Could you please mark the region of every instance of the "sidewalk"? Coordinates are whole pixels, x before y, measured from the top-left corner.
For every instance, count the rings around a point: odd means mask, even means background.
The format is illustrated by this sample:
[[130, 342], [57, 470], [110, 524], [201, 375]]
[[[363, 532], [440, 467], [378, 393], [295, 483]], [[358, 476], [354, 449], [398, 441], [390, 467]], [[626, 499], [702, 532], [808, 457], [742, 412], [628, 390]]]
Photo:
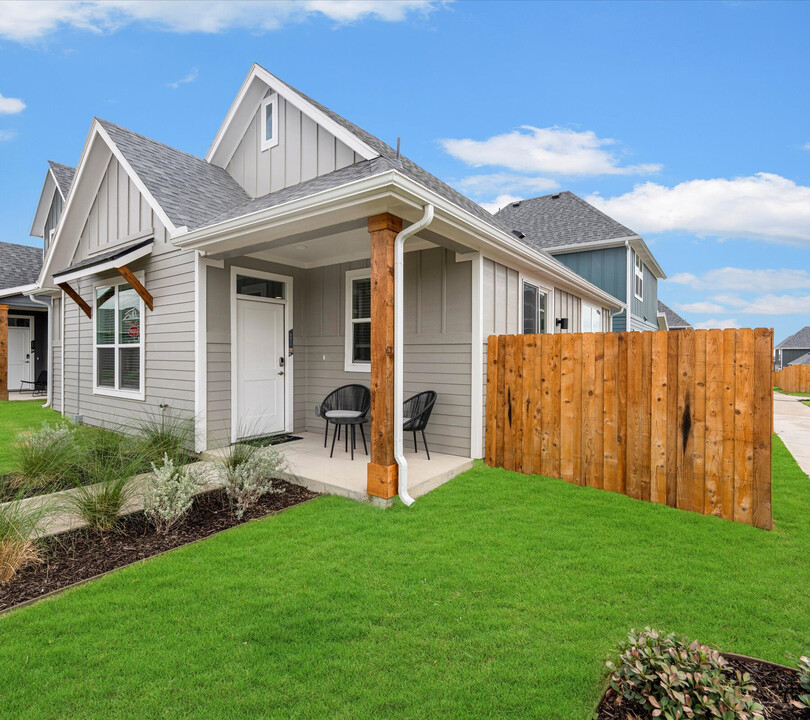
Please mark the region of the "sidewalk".
[[801, 402], [801, 398], [774, 392], [774, 430], [780, 437], [803, 471], [810, 476], [810, 408]]

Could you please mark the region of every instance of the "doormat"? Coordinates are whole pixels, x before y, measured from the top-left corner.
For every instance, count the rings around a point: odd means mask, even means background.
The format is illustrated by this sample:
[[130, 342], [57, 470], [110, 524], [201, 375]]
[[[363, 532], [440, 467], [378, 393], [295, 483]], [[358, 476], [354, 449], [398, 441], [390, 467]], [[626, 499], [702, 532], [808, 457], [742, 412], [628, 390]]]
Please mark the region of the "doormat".
[[249, 445], [255, 447], [266, 447], [303, 439], [302, 437], [289, 434], [278, 434], [274, 435], [259, 437], [240, 441], [241, 444]]

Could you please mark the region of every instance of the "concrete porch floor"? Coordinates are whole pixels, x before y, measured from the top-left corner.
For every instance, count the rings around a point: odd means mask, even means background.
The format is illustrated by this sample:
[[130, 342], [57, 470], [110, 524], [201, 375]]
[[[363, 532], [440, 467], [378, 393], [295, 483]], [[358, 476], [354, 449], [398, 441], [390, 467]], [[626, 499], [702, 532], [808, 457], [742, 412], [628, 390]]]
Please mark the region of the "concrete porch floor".
[[[370, 499], [366, 491], [368, 457], [363, 450], [362, 440], [358, 437], [358, 446], [352, 461], [350, 452], [345, 452], [343, 438], [335, 444], [334, 457], [329, 457], [332, 435], [330, 430], [328, 446], [323, 448], [324, 435], [320, 433], [310, 432], [293, 433], [303, 439], [285, 443], [277, 446], [284, 454], [290, 466], [289, 479], [316, 492], [337, 495], [365, 502]], [[425, 494], [472, 467], [473, 461], [468, 458], [432, 452], [430, 462], [426, 457], [420, 438], [418, 453], [414, 453], [412, 444], [408, 447], [409, 436], [406, 440], [405, 457], [408, 462], [410, 494], [415, 498]], [[208, 453], [214, 455], [228, 451], [224, 449]]]

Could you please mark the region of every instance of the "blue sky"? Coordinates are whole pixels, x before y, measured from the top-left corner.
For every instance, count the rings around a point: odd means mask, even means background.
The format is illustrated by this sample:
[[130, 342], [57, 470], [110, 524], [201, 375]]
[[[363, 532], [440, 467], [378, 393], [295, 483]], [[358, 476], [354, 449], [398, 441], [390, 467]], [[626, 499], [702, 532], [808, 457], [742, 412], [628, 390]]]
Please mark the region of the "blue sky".
[[810, 45], [806, 41], [810, 4], [767, 2], [659, 3], [404, 2], [381, 5], [360, 0], [328, 3], [313, 0], [296, 3], [0, 3], [0, 240], [25, 243], [49, 159], [75, 165], [94, 114], [192, 153], [204, 155], [246, 73], [254, 61], [390, 143], [401, 135], [403, 153], [489, 207], [563, 188], [587, 198], [645, 237], [670, 279], [660, 284], [659, 296], [697, 325], [775, 327], [777, 341], [810, 322]]

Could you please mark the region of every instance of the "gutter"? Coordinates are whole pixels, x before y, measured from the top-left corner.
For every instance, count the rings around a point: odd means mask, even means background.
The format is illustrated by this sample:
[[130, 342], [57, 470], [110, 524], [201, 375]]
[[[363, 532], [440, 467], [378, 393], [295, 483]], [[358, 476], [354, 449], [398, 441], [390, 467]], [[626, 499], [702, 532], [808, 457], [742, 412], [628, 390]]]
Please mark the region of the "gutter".
[[419, 221], [398, 233], [394, 243], [394, 407], [394, 454], [398, 467], [398, 495], [406, 506], [410, 506], [415, 502], [408, 492], [408, 468], [403, 449], [403, 421], [404, 329], [404, 241], [430, 225], [434, 217], [434, 206], [429, 204], [424, 207], [424, 215]]
[[32, 292], [26, 295], [33, 302], [48, 308], [48, 331], [47, 336], [48, 340], [47, 377], [46, 402], [40, 407], [47, 408], [51, 407], [53, 396], [53, 313], [52, 302], [47, 303], [35, 297]]

